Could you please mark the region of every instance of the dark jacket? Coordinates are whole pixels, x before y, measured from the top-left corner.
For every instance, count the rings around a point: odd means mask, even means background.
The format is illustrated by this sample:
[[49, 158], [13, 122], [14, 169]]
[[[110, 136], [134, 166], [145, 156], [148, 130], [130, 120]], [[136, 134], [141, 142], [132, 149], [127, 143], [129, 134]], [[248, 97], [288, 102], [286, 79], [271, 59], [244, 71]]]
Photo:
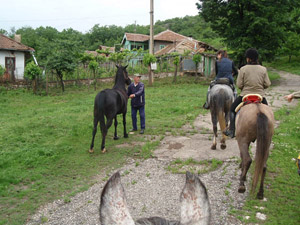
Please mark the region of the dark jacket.
[[216, 79], [223, 78], [228, 78], [233, 85], [234, 82], [233, 75], [236, 75], [238, 73], [234, 65], [233, 61], [232, 61], [227, 58], [222, 58], [221, 61], [216, 61], [216, 75], [217, 73]]
[[129, 97], [131, 94], [135, 94], [135, 97], [131, 99], [131, 106], [136, 107], [140, 107], [145, 105], [145, 97], [144, 84], [141, 82], [138, 83], [136, 87], [134, 84], [134, 82], [133, 82], [128, 86], [128, 90], [127, 93]]

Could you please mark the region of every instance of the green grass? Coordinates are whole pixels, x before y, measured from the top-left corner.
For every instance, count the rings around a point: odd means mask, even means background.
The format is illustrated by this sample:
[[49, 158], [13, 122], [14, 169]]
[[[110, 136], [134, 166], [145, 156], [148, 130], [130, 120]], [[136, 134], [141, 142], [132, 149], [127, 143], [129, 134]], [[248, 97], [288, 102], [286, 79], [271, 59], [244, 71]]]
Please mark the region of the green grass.
[[269, 78], [271, 82], [278, 81], [280, 79], [280, 75], [277, 73], [272, 71], [268, 71]]
[[[113, 142], [113, 127], [109, 131], [106, 144], [108, 152], [103, 155], [100, 150], [100, 135], [99, 128], [96, 137], [94, 154], [88, 154], [92, 131], [93, 111], [93, 103], [96, 92], [83, 88], [67, 87], [65, 93], [61, 94], [59, 89], [51, 89], [52, 96], [35, 96], [25, 90], [17, 90], [7, 91], [2, 88], [0, 92], [0, 217], [0, 224], [21, 224], [42, 205], [64, 196], [64, 201], [68, 203], [75, 194], [86, 189], [91, 185], [96, 182], [93, 177], [98, 174], [120, 166], [125, 162], [127, 157], [147, 158], [152, 156], [152, 150], [158, 146], [159, 141], [153, 137], [158, 136], [160, 140], [166, 132], [193, 121], [200, 112], [205, 112], [200, 108], [205, 98], [207, 87], [195, 82], [195, 77], [179, 77], [177, 85], [172, 83], [172, 78], [157, 80], [152, 87], [148, 87], [146, 81], [146, 130], [145, 135], [132, 135], [127, 139], [121, 138]], [[119, 118], [118, 134], [122, 137], [122, 120], [120, 115]], [[130, 107], [127, 116], [128, 131], [131, 127]], [[111, 87], [113, 84], [101, 84], [101, 89]], [[124, 143], [129, 143], [129, 147], [116, 147]], [[132, 144], [136, 142], [144, 142], [143, 146]]]
[[170, 163], [170, 164], [166, 169], [171, 172], [174, 173], [179, 174], [183, 174], [187, 172], [185, 171], [190, 171], [194, 173], [201, 174], [202, 174], [218, 169], [223, 163], [224, 162], [216, 159], [209, 160], [197, 161], [191, 158], [186, 160], [177, 159]]
[[277, 57], [273, 62], [269, 63], [264, 63], [264, 66], [271, 67], [275, 69], [276, 69], [300, 75], [300, 65], [299, 60], [300, 62], [300, 56], [296, 57], [294, 55], [291, 59], [291, 62], [289, 62], [289, 60], [287, 56], [279, 56], [281, 57]]
[[[276, 129], [273, 137], [274, 147], [268, 160], [268, 167], [265, 182], [265, 196], [268, 201], [263, 201], [257, 200], [252, 196], [249, 197], [242, 211], [234, 211], [238, 216], [242, 220], [243, 224], [251, 223], [268, 224], [300, 224], [299, 208], [300, 202], [300, 177], [297, 172], [296, 162], [291, 159], [297, 158], [300, 153], [300, 123], [299, 119], [300, 109], [300, 104], [294, 109], [290, 110], [283, 108], [275, 113], [276, 119], [281, 121], [280, 126]], [[259, 211], [267, 215], [267, 220], [263, 223], [255, 218], [255, 214]], [[246, 215], [250, 216], [249, 220], [243, 219]], [[255, 206], [265, 208], [262, 210], [258, 210]]]

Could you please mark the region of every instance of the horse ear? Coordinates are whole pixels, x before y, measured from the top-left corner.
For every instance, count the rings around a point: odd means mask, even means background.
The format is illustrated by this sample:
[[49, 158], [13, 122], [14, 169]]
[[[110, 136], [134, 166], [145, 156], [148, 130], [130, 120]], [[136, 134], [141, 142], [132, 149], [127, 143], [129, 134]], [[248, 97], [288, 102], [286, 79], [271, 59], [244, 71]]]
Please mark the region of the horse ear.
[[119, 68], [118, 64], [116, 64], [116, 67]]
[[210, 224], [210, 206], [207, 192], [206, 188], [199, 178], [195, 175], [187, 171], [186, 176], [186, 182], [184, 187], [180, 196], [181, 208], [181, 219], [180, 224]]
[[99, 211], [100, 217], [100, 221], [102, 225], [109, 225], [113, 224], [118, 225], [135, 225], [134, 221], [131, 216], [127, 207], [124, 189], [121, 183], [120, 173], [116, 172], [108, 181], [104, 187], [101, 196]]
[[123, 68], [125, 69], [129, 66], [127, 65]]

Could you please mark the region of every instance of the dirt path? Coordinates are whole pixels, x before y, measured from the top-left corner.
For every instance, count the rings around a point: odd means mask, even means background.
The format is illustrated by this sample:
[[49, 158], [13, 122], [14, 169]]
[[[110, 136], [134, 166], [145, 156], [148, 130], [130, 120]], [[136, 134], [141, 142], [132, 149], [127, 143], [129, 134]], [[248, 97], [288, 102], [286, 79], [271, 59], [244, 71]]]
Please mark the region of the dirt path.
[[[157, 157], [140, 162], [129, 159], [128, 163], [119, 170], [123, 173], [122, 179], [131, 213], [134, 218], [148, 217], [153, 216], [159, 216], [171, 219], [180, 219], [180, 215], [179, 196], [185, 181], [185, 174], [173, 174], [166, 169], [174, 159], [180, 159], [184, 160], [192, 158], [198, 161], [202, 160], [217, 159], [224, 161], [222, 166], [215, 171], [200, 175], [200, 179], [204, 182], [207, 187], [212, 210], [212, 224], [239, 224], [239, 221], [229, 215], [229, 211], [234, 208], [241, 208], [249, 191], [244, 194], [238, 194], [237, 190], [240, 171], [238, 165], [239, 151], [235, 140], [228, 140], [226, 150], [221, 150], [218, 146], [217, 150], [210, 150], [212, 133], [212, 126], [210, 122], [210, 114], [198, 116], [193, 125], [187, 125], [183, 128], [187, 131], [187, 136], [166, 136], [161, 142], [161, 144], [153, 154]], [[58, 200], [43, 207], [32, 217], [28, 224], [39, 224], [43, 221], [48, 221], [42, 224], [100, 224], [98, 213], [99, 199], [101, 191], [105, 183], [102, 179], [105, 175], [99, 175], [99, 182], [91, 187], [89, 190], [78, 194], [72, 198], [70, 203], [66, 203], [62, 200]], [[268, 90], [267, 98], [274, 111], [287, 103], [283, 100], [283, 96], [291, 92], [299, 89], [300, 80], [300, 76], [290, 74], [280, 71], [281, 79], [278, 85]], [[298, 103], [294, 101], [288, 106], [291, 107]], [[190, 130], [198, 130], [198, 133], [194, 134]]]

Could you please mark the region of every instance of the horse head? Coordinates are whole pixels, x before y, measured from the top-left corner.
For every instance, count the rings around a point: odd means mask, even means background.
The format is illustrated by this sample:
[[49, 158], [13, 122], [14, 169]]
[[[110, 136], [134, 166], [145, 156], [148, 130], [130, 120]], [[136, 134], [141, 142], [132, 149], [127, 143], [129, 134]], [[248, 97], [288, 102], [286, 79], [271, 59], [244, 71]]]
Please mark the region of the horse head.
[[127, 65], [123, 67], [122, 65], [118, 65], [116, 64], [117, 69], [118, 67], [116, 77], [117, 80], [119, 76], [120, 78], [123, 77], [126, 84], [129, 85], [130, 85], [131, 81], [131, 80], [128, 75], [128, 73], [126, 69], [129, 66]]
[[121, 177], [119, 172], [116, 172], [108, 181], [104, 187], [101, 195], [101, 199], [99, 211], [101, 224], [106, 225], [114, 224], [115, 225], [129, 225], [160, 224], [171, 225], [169, 224], [178, 225], [208, 225], [210, 222], [210, 205], [206, 188], [199, 178], [195, 175], [189, 172], [186, 173], [186, 180], [185, 185], [180, 195], [181, 209], [181, 221], [169, 221], [163, 218], [157, 217], [144, 218], [134, 221], [129, 212], [126, 201], [124, 189], [121, 183]]

